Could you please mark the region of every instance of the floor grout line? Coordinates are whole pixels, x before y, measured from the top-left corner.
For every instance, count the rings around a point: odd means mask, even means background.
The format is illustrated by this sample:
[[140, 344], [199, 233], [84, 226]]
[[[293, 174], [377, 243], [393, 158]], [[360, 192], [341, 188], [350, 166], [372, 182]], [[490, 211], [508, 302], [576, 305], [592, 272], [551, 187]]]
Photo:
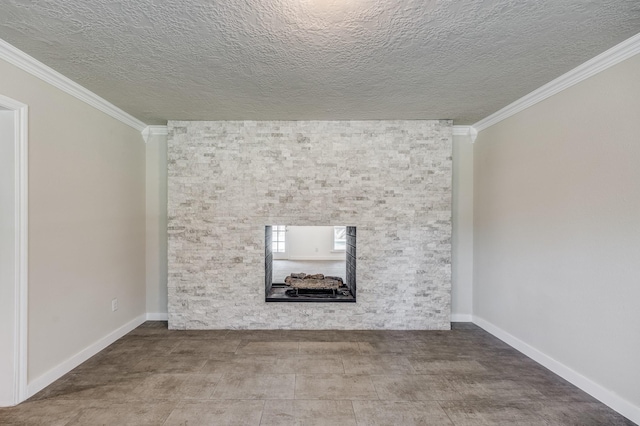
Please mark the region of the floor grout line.
[[356, 413], [355, 414], [354, 400], [350, 400], [351, 404], [351, 407], [356, 425], [357, 426], [359, 425], [359, 422]]
[[262, 421], [264, 416], [264, 412], [266, 405], [266, 400], [263, 400], [263, 405], [261, 414], [259, 424], [259, 426], [262, 425]]
[[440, 408], [445, 414], [451, 423], [452, 426], [455, 426], [455, 424], [454, 422], [449, 415], [442, 405], [441, 402], [443, 401], [436, 400], [435, 402], [437, 403]]

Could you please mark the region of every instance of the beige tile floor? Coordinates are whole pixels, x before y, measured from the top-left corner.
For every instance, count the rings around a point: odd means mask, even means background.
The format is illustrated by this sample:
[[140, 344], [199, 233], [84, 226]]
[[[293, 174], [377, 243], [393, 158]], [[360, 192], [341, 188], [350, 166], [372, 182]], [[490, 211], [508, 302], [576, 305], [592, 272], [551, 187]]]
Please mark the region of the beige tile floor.
[[317, 425], [580, 425], [628, 425], [632, 423], [570, 384], [475, 326], [461, 323], [455, 324], [453, 331], [226, 331], [169, 331], [164, 322], [147, 322], [18, 407], [0, 409], [0, 425]]

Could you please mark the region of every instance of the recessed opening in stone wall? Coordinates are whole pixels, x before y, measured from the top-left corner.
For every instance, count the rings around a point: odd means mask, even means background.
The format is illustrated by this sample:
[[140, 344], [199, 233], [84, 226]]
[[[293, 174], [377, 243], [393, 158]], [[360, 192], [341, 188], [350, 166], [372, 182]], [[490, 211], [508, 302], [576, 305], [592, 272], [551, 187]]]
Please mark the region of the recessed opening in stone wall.
[[273, 302], [356, 302], [356, 226], [304, 226], [266, 225], [265, 230], [265, 301]]

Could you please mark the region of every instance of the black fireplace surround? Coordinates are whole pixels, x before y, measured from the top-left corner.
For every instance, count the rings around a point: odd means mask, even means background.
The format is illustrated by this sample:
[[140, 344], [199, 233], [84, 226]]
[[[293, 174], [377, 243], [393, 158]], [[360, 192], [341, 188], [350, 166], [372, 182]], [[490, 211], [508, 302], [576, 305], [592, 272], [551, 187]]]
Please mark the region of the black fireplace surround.
[[[293, 302], [352, 303], [356, 303], [356, 268], [357, 264], [356, 247], [357, 233], [356, 226], [346, 226], [345, 269], [346, 276], [343, 281], [346, 288], [350, 294], [348, 296], [344, 295], [340, 295], [333, 297], [326, 294], [319, 294], [315, 298], [313, 294], [306, 294], [305, 297], [286, 297], [274, 296], [272, 290], [276, 287], [286, 287], [285, 283], [273, 283], [273, 231], [271, 225], [265, 225], [265, 302]], [[316, 271], [308, 271], [312, 274]]]

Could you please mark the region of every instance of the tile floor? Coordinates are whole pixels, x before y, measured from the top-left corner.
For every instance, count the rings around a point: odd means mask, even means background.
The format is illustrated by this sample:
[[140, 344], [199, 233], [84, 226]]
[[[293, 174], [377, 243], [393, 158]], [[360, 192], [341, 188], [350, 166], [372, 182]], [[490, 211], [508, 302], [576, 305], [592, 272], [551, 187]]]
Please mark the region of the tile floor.
[[474, 325], [458, 322], [450, 332], [426, 331], [169, 331], [164, 322], [147, 322], [18, 407], [0, 409], [1, 425], [325, 425], [338, 426], [361, 425], [634, 425], [626, 419]]

